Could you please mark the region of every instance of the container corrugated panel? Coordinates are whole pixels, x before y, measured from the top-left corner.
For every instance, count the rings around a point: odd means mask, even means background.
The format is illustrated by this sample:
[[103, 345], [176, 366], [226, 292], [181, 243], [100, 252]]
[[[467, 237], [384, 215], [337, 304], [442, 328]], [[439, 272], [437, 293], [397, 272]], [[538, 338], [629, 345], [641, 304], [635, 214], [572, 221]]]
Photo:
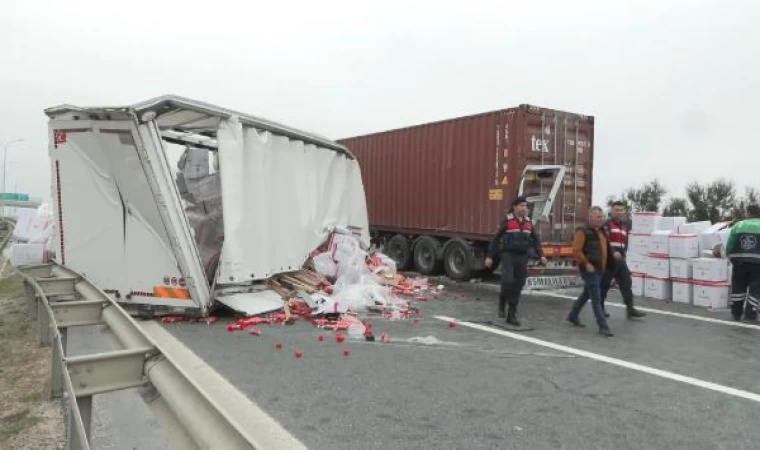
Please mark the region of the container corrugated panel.
[[[555, 202], [553, 223], [542, 224], [540, 230], [543, 240], [553, 242], [565, 242], [571, 239], [573, 229], [584, 222], [590, 205], [593, 167], [593, 117], [523, 105], [519, 107], [341, 140], [357, 157], [361, 166], [367, 198], [370, 226], [376, 230], [480, 239], [491, 238], [517, 191], [519, 178], [526, 164], [564, 164], [567, 168], [566, 179]], [[550, 188], [550, 183], [526, 182], [527, 193], [544, 192]]]

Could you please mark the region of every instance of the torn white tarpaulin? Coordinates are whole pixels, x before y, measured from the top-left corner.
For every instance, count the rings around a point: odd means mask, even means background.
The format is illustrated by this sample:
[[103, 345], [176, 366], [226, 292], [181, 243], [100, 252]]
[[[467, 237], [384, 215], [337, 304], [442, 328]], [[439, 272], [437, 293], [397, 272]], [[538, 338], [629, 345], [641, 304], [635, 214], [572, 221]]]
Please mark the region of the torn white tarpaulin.
[[224, 217], [224, 231], [225, 239], [220, 260], [218, 283], [236, 283], [265, 279], [275, 274], [299, 268], [303, 265], [311, 251], [327, 240], [330, 227], [359, 227], [365, 244], [369, 241], [365, 196], [358, 163], [344, 154], [310, 144], [250, 128], [244, 128], [235, 117], [220, 122], [218, 137]]

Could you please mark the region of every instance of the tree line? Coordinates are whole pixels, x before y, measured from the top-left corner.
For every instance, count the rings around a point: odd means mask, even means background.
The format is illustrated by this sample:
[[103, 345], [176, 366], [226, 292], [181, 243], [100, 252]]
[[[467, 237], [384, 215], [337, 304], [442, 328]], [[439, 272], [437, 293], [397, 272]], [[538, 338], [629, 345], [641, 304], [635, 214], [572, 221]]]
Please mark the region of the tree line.
[[692, 182], [686, 186], [684, 196], [670, 198], [665, 204], [664, 200], [669, 191], [657, 178], [638, 187], [633, 187], [624, 191], [620, 197], [609, 196], [607, 202], [609, 207], [615, 200], [621, 200], [626, 203], [630, 211], [653, 212], [660, 212], [666, 216], [680, 216], [687, 217], [689, 221], [708, 221], [715, 222], [740, 219], [747, 217], [746, 209], [749, 204], [757, 204], [760, 199], [760, 190], [749, 186], [742, 194], [738, 191], [733, 181], [720, 179], [707, 183]]

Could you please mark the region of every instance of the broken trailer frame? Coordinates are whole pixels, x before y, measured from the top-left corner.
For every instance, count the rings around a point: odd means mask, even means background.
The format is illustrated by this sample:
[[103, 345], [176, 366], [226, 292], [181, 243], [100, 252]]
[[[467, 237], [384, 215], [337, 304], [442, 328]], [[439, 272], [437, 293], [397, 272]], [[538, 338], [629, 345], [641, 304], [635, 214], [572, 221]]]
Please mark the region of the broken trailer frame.
[[[333, 227], [361, 228], [364, 241], [369, 242], [366, 207], [360, 169], [353, 155], [344, 147], [325, 138], [253, 116], [177, 96], [165, 96], [130, 106], [85, 108], [66, 105], [47, 109], [56, 229], [54, 237], [58, 263], [81, 273], [134, 313], [145, 315], [181, 313], [207, 315], [215, 301], [234, 298], [237, 305], [250, 303], [254, 295], [270, 293], [263, 282], [274, 274], [300, 269], [312, 250], [327, 239]], [[185, 146], [179, 174], [172, 168], [168, 152], [173, 144]], [[260, 302], [280, 301], [266, 294]]]

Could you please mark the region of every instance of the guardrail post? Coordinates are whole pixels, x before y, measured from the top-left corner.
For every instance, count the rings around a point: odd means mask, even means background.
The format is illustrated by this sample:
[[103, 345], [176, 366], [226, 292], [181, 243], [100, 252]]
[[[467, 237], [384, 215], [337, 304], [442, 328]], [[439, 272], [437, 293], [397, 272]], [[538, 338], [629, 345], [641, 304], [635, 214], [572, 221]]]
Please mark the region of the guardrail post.
[[49, 315], [48, 311], [45, 305], [44, 301], [38, 301], [38, 317], [40, 337], [40, 343], [46, 346], [50, 345], [51, 341], [51, 336], [50, 323], [51, 319]]
[[64, 387], [64, 376], [63, 371], [65, 370], [63, 361], [67, 352], [67, 328], [63, 328], [58, 330], [56, 337], [54, 340], [52, 348], [51, 385], [51, 398], [62, 398]]
[[38, 317], [37, 297], [36, 292], [33, 286], [29, 282], [25, 280], [24, 283], [25, 291], [25, 295], [27, 302], [28, 312], [30, 316], [31, 320], [36, 321]]
[[92, 417], [93, 395], [84, 395], [76, 398], [76, 402], [78, 406], [80, 414], [86, 435], [87, 440], [89, 443], [91, 436], [91, 421]]

